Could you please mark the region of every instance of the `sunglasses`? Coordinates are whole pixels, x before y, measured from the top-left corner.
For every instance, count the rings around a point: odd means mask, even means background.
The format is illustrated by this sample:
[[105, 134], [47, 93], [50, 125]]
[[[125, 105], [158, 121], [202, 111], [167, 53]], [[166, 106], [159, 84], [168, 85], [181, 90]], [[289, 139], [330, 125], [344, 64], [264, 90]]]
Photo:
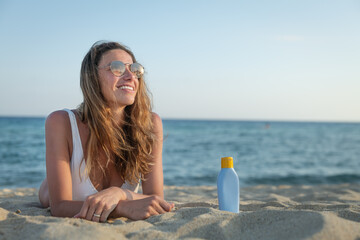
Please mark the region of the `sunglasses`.
[[112, 61], [111, 63], [105, 66], [101, 67], [98, 68], [101, 68], [110, 67], [111, 72], [116, 76], [119, 77], [123, 75], [125, 73], [126, 69], [126, 65], [129, 65], [129, 68], [132, 73], [135, 74], [136, 77], [139, 78], [144, 74], [144, 67], [140, 64], [138, 63], [126, 64], [120, 61]]

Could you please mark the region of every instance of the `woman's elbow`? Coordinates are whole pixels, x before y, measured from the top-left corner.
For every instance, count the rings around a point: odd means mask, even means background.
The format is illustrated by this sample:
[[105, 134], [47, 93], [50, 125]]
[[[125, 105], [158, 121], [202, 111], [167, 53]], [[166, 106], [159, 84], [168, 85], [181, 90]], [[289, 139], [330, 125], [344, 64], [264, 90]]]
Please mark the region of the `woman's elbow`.
[[50, 212], [52, 216], [57, 217], [67, 217], [65, 216], [64, 215], [64, 211], [62, 210], [61, 201], [60, 203], [52, 204], [51, 204], [50, 208]]
[[50, 209], [51, 216], [56, 217], [61, 217], [60, 211], [61, 212], [59, 209], [59, 207], [51, 206]]

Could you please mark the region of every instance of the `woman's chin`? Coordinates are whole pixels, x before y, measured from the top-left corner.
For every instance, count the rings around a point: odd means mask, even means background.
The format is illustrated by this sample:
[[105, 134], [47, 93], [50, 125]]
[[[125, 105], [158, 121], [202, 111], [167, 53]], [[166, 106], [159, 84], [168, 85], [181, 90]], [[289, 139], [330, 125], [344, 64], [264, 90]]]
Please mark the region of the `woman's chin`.
[[134, 104], [135, 100], [135, 98], [129, 97], [123, 97], [119, 98], [114, 98], [110, 100], [112, 101], [109, 101], [111, 108], [115, 107], [116, 108], [123, 108], [130, 105]]
[[133, 104], [134, 104], [134, 99], [127, 99], [129, 100], [125, 100], [117, 101], [117, 105], [121, 107], [124, 107], [129, 106]]

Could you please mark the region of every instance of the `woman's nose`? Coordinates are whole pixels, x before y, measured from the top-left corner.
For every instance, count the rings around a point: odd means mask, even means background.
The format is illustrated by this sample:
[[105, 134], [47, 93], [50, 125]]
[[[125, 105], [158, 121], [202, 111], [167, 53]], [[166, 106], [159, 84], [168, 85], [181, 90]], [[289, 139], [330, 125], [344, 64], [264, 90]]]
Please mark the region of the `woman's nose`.
[[123, 75], [123, 78], [126, 80], [130, 80], [134, 78], [135, 80], [135, 74], [133, 74], [130, 70], [128, 65], [125, 69], [125, 71]]

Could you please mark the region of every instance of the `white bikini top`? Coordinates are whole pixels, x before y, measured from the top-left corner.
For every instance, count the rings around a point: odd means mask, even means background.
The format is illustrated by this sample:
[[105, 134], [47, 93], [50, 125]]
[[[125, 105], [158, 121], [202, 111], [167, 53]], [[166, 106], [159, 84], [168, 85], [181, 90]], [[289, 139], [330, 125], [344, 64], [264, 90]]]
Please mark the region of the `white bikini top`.
[[[77, 124], [75, 115], [72, 111], [68, 109], [63, 109], [68, 112], [70, 120], [72, 132], [73, 149], [72, 154], [70, 168], [71, 166], [72, 184], [72, 200], [82, 201], [86, 200], [87, 196], [94, 194], [98, 192], [92, 183], [87, 173], [85, 166], [85, 161], [82, 161], [84, 155], [82, 147], [81, 140]], [[139, 183], [132, 185], [126, 181], [120, 188], [131, 190], [129, 191], [138, 192], [139, 187]]]

